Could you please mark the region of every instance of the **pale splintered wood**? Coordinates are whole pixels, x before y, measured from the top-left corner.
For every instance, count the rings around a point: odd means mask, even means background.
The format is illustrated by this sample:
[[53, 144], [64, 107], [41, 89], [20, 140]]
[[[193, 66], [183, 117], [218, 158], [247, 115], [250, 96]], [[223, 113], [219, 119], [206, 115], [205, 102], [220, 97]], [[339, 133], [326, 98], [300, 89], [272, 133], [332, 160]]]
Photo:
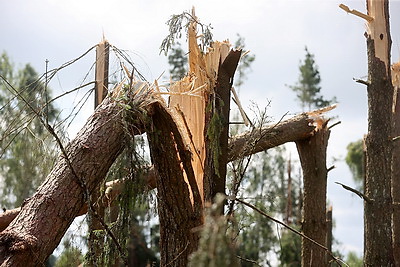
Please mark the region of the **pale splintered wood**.
[[108, 90], [109, 56], [109, 45], [108, 41], [104, 40], [99, 43], [96, 49], [96, 57], [95, 80], [95, 102], [94, 107], [96, 108], [104, 99], [107, 95]]
[[386, 67], [386, 70], [388, 70], [390, 63], [390, 53], [389, 49], [391, 41], [389, 36], [388, 27], [386, 19], [389, 15], [385, 13], [385, 7], [386, 1], [367, 0], [367, 7], [368, 15], [374, 19], [372, 21], [368, 21], [367, 26], [367, 30], [370, 37], [374, 42], [375, 56], [385, 63]]
[[206, 110], [205, 103], [205, 98], [215, 86], [218, 75], [219, 64], [225, 59], [230, 50], [230, 46], [229, 42], [214, 42], [207, 52], [203, 54], [198, 45], [197, 40], [196, 23], [192, 22], [189, 27], [188, 31], [189, 59], [189, 74], [181, 80], [173, 84], [170, 89], [170, 97], [169, 106], [175, 114], [174, 117], [177, 122], [186, 142], [192, 151], [192, 165], [195, 173], [197, 184], [201, 194], [202, 200], [204, 202], [203, 184], [204, 172], [204, 161], [206, 156], [204, 135], [205, 127], [205, 114]]

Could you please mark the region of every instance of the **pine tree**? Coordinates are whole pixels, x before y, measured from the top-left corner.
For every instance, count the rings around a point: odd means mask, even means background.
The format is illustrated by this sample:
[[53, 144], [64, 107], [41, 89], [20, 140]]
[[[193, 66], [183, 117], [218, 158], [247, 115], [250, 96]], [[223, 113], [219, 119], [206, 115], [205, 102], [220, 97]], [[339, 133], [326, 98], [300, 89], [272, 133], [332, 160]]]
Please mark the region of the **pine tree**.
[[[46, 105], [51, 96], [51, 92], [39, 78], [37, 72], [28, 64], [22, 69], [15, 73], [13, 65], [5, 52], [0, 57], [0, 103], [2, 107], [2, 115], [0, 115], [1, 126], [0, 133], [0, 172], [2, 196], [0, 200], [3, 207], [10, 208], [21, 205], [23, 200], [31, 196], [36, 188], [41, 184], [51, 169], [56, 156], [55, 146], [50, 135], [43, 124], [39, 121], [35, 112], [39, 114], [51, 124], [55, 122], [58, 111], [51, 103]], [[15, 88], [17, 92], [13, 91]]]
[[306, 46], [305, 50], [306, 54], [304, 62], [301, 62], [300, 67], [299, 65], [300, 74], [298, 82], [293, 86], [289, 86], [293, 91], [297, 93], [297, 98], [300, 103], [303, 110], [307, 109], [310, 110], [313, 108], [319, 108], [327, 106], [336, 101], [335, 98], [328, 100], [324, 99], [320, 93], [321, 89], [320, 85], [321, 79], [319, 71], [314, 59], [314, 55], [310, 53]]
[[364, 179], [365, 166], [364, 165], [364, 156], [363, 141], [361, 138], [360, 140], [353, 142], [349, 143], [347, 147], [347, 154], [345, 160], [350, 169], [351, 172], [354, 180], [359, 186], [362, 186]]
[[186, 55], [184, 51], [181, 47], [181, 45], [178, 41], [175, 46], [171, 48], [170, 53], [168, 56], [168, 62], [171, 67], [170, 71], [172, 81], [177, 81], [181, 79], [186, 75], [187, 71], [187, 64], [188, 60]]

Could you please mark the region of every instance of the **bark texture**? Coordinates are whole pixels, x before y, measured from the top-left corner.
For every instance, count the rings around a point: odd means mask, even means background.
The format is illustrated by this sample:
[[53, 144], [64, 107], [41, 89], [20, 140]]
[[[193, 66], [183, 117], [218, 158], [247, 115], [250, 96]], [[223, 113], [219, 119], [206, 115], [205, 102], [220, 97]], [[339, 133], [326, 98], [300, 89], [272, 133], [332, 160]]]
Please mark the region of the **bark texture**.
[[394, 266], [394, 262], [392, 242], [392, 226], [391, 222], [392, 216], [391, 177], [392, 145], [392, 115], [393, 95], [394, 93], [390, 75], [390, 51], [391, 43], [389, 27], [389, 14], [388, 1], [374, 1], [368, 0], [367, 5], [368, 15], [372, 16], [374, 20], [368, 23], [367, 43], [368, 59], [368, 68], [369, 84], [367, 88], [368, 94], [368, 133], [366, 139], [366, 170], [365, 195], [373, 201], [364, 201], [364, 233], [365, 237], [364, 246], [364, 266]]
[[292, 142], [308, 138], [313, 135], [315, 129], [314, 122], [315, 118], [313, 115], [318, 112], [318, 110], [308, 113], [303, 113], [287, 120], [276, 123], [276, 124], [254, 129], [253, 130], [231, 138], [228, 147], [229, 152], [228, 157], [228, 162], [250, 155], [278, 146], [287, 142]]
[[204, 196], [205, 201], [212, 202], [217, 193], [221, 193], [225, 194], [227, 166], [228, 160], [229, 121], [230, 107], [230, 95], [234, 75], [241, 55], [241, 51], [235, 51], [231, 50], [225, 59], [221, 59], [220, 65], [218, 71], [218, 76], [215, 87], [206, 98], [206, 109], [205, 130], [205, 143], [206, 153], [204, 179]]
[[[84, 192], [79, 182], [68, 165], [65, 156], [61, 156], [46, 180], [32, 197], [23, 204], [18, 215], [0, 235], [0, 266], [41, 266], [59, 243], [65, 232], [84, 204]], [[110, 99], [106, 99], [89, 119], [77, 136], [66, 148], [67, 155], [75, 172], [84, 183], [89, 193], [93, 191], [97, 184], [101, 182], [104, 178], [109, 168], [123, 148], [124, 129], [121, 123], [121, 107]]]
[[[327, 236], [326, 207], [327, 174], [326, 161], [326, 151], [330, 132], [327, 127], [325, 121], [322, 126], [317, 128], [313, 137], [296, 142], [303, 172], [303, 182], [304, 186], [303, 203], [303, 207], [302, 230], [304, 234], [320, 244], [326, 246]], [[326, 252], [322, 249], [303, 237], [302, 240], [302, 266], [327, 266], [326, 257]]]
[[[393, 233], [393, 250], [395, 262], [395, 266], [400, 266], [400, 144], [399, 140], [393, 142], [392, 176], [392, 194], [394, 206], [392, 219]], [[400, 135], [400, 62], [392, 65], [392, 83], [394, 87], [394, 94], [393, 117], [393, 137], [396, 138]]]
[[[188, 256], [198, 248], [199, 232], [195, 229], [203, 224], [202, 202], [191, 163], [191, 154], [184, 143], [176, 124], [171, 116], [161, 104], [155, 104], [151, 115], [152, 123], [151, 128], [147, 131], [149, 142], [151, 158], [158, 173], [157, 182], [158, 214], [159, 214], [160, 230], [161, 266], [187, 266], [188, 260]], [[188, 184], [184, 181], [187, 177]]]

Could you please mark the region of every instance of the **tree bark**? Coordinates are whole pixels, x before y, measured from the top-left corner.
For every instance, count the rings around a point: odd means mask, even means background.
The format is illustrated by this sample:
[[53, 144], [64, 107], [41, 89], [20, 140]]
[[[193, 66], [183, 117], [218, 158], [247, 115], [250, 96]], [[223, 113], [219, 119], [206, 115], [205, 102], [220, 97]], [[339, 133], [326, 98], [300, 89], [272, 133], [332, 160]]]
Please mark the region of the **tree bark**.
[[[124, 130], [122, 123], [122, 114], [120, 105], [108, 97], [98, 108], [72, 142], [65, 149], [73, 170], [70, 167], [66, 159], [61, 156], [46, 180], [32, 197], [24, 202], [18, 215], [0, 235], [0, 266], [37, 266], [42, 265], [58, 244], [68, 228], [84, 204], [84, 194], [82, 186], [78, 178], [83, 182], [89, 194], [93, 191], [97, 184], [103, 180], [109, 168], [123, 148]], [[137, 129], [141, 129], [143, 125], [136, 125]]]
[[[327, 222], [327, 238], [326, 245], [329, 252], [332, 252], [333, 234], [333, 221], [332, 210], [332, 206], [330, 206], [327, 212], [326, 218]], [[329, 264], [329, 262], [331, 259], [329, 255], [327, 253], [326, 257], [327, 256], [326, 262]]]
[[[105, 181], [98, 184], [90, 196], [90, 203], [93, 203], [93, 208], [97, 214], [97, 218], [89, 211], [87, 219], [89, 236], [88, 239], [88, 249], [87, 266], [95, 266], [102, 265], [102, 261], [101, 257], [104, 244], [104, 235], [98, 234], [97, 230], [102, 230], [103, 228], [100, 220], [104, 221], [105, 210], [105, 206], [101, 200], [101, 188], [105, 186]], [[99, 43], [96, 49], [95, 88], [94, 87], [95, 95], [94, 108], [96, 109], [99, 104], [106, 98], [108, 91], [109, 54], [109, 44], [105, 39], [100, 43]]]
[[368, 133], [366, 139], [366, 170], [365, 195], [373, 201], [364, 201], [364, 233], [365, 237], [364, 246], [364, 266], [394, 266], [394, 260], [392, 242], [392, 226], [391, 222], [392, 216], [391, 175], [392, 151], [392, 115], [393, 97], [394, 93], [390, 75], [390, 53], [391, 41], [389, 27], [389, 5], [387, 0], [381, 1], [377, 1], [367, 0], [367, 5], [368, 15], [375, 18], [368, 23], [367, 41], [368, 61], [368, 69], [369, 83], [367, 87], [368, 95]]
[[[395, 262], [395, 266], [400, 266], [400, 144], [399, 140], [393, 141], [392, 176], [392, 187], [393, 207], [394, 205], [393, 212], [392, 222], [393, 230], [393, 250]], [[392, 83], [394, 87], [394, 93], [393, 116], [393, 138], [397, 138], [400, 134], [400, 62], [392, 65]]]
[[[218, 76], [215, 87], [206, 97], [205, 107], [210, 111], [206, 112], [205, 127], [205, 145], [206, 153], [204, 173], [204, 200], [212, 203], [217, 193], [221, 193], [225, 194], [226, 182], [226, 178], [228, 159], [229, 122], [230, 106], [230, 95], [234, 74], [240, 59], [241, 51], [235, 51], [231, 50], [225, 58], [221, 58], [219, 63]], [[223, 214], [223, 205], [221, 212]]]
[[[303, 182], [304, 186], [303, 203], [303, 207], [302, 230], [304, 234], [320, 244], [326, 246], [327, 236], [326, 207], [327, 167], [326, 169], [326, 151], [330, 132], [326, 125], [328, 122], [323, 122], [321, 126], [316, 129], [315, 133], [312, 137], [296, 142], [303, 172]], [[303, 237], [302, 240], [302, 266], [327, 266], [326, 257], [326, 252], [322, 249]]]
[[250, 155], [281, 145], [288, 142], [294, 142], [299, 140], [306, 139], [313, 135], [315, 128], [314, 124], [315, 120], [314, 114], [322, 114], [318, 110], [301, 114], [287, 120], [279, 122], [273, 125], [257, 128], [237, 136], [232, 137], [229, 142], [228, 148], [229, 152], [228, 157], [228, 162]]
[[[202, 212], [203, 208], [200, 194], [191, 163], [191, 154], [184, 143], [177, 126], [172, 117], [165, 108], [158, 104], [154, 106], [151, 113], [152, 127], [147, 131], [152, 161], [158, 173], [157, 180], [157, 188], [158, 210], [160, 226], [160, 230], [161, 266], [187, 266], [188, 260], [188, 256], [193, 252], [197, 250], [199, 238], [199, 232], [194, 230], [203, 224], [203, 216]], [[184, 182], [186, 177], [188, 182]]]

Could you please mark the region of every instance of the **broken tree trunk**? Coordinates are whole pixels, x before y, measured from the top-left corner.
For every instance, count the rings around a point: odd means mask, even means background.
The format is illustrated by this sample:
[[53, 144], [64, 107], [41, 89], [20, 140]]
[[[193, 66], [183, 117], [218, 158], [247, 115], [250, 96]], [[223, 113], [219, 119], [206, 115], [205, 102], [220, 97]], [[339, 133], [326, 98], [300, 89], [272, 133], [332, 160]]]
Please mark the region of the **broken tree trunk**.
[[[296, 142], [303, 172], [303, 182], [304, 186], [303, 203], [302, 231], [304, 235], [312, 239], [322, 245], [326, 246], [327, 236], [326, 209], [327, 172], [326, 163], [326, 151], [330, 132], [327, 126], [327, 121], [320, 121], [320, 125], [316, 129], [315, 134], [310, 138], [302, 140]], [[302, 266], [327, 266], [326, 258], [326, 251], [317, 246], [305, 238], [302, 238]]]
[[[241, 55], [241, 51], [230, 51], [226, 56], [221, 53], [217, 75], [217, 80], [213, 89], [205, 98], [206, 112], [207, 110], [205, 124], [206, 128], [205, 137], [206, 157], [205, 161], [204, 184], [204, 188], [205, 200], [209, 202], [213, 202], [217, 193], [225, 194], [227, 166], [228, 160], [229, 115], [230, 113], [230, 94], [233, 83], [233, 78]], [[223, 205], [221, 212], [223, 214]]]
[[[97, 266], [101, 264], [101, 257], [104, 244], [104, 237], [96, 231], [104, 229], [100, 220], [104, 220], [105, 206], [101, 200], [101, 188], [105, 186], [105, 181], [98, 184], [93, 192], [89, 197], [98, 218], [89, 210], [88, 217], [88, 230], [89, 234], [88, 241], [88, 253], [87, 262], [88, 266]], [[99, 104], [106, 98], [108, 91], [109, 54], [109, 43], [103, 39], [103, 41], [99, 43], [96, 49], [95, 86], [94, 90], [95, 94], [94, 108], [96, 109]]]
[[368, 15], [374, 19], [368, 22], [367, 27], [368, 75], [368, 133], [366, 139], [366, 170], [365, 195], [372, 201], [364, 201], [364, 228], [365, 233], [364, 250], [364, 266], [394, 266], [394, 262], [392, 242], [392, 226], [391, 222], [392, 216], [391, 175], [392, 147], [392, 111], [394, 90], [391, 82], [390, 57], [391, 40], [389, 28], [389, 0], [377, 1], [367, 0], [367, 5]]
[[393, 249], [395, 264], [395, 266], [400, 266], [400, 140], [398, 140], [400, 133], [400, 62], [392, 65], [392, 83], [394, 87], [393, 119], [393, 133], [392, 135], [395, 141], [393, 142], [392, 175], [392, 186], [393, 208], [392, 224], [393, 228]]
[[161, 266], [186, 266], [188, 261], [188, 256], [192, 253], [197, 250], [199, 238], [199, 232], [194, 230], [203, 224], [203, 208], [199, 189], [198, 189], [191, 161], [191, 154], [183, 140], [175, 121], [165, 108], [161, 105], [155, 105], [151, 113], [152, 124], [147, 134], [149, 142], [151, 158], [154, 165], [158, 173], [157, 180], [157, 186], [158, 210], [160, 226], [160, 234]]
[[217, 192], [225, 193], [225, 185], [226, 169], [228, 161], [228, 147], [230, 96], [234, 73], [241, 55], [241, 51], [229, 51], [231, 45], [227, 42], [214, 42], [205, 54], [200, 50], [197, 41], [196, 21], [192, 21], [188, 29], [189, 57], [189, 75], [172, 85], [170, 98], [169, 107], [176, 112], [175, 118], [179, 123], [183, 135], [193, 154], [192, 162], [198, 187], [200, 191], [201, 198], [204, 206], [206, 201], [211, 202]]
[[[38, 266], [42, 265], [58, 244], [75, 217], [81, 209], [85, 201], [84, 196], [92, 193], [94, 189], [104, 178], [109, 168], [123, 148], [124, 144], [123, 110], [122, 106], [110, 97], [105, 100], [96, 110], [76, 137], [65, 149], [68, 158], [61, 156], [50, 174], [34, 195], [22, 205], [21, 210], [17, 216], [0, 235], [0, 266]], [[137, 120], [137, 125], [133, 129], [143, 129], [142, 120]], [[132, 110], [136, 111], [142, 109], [141, 105], [137, 110], [132, 104]], [[143, 116], [138, 112], [137, 117]], [[151, 102], [148, 98], [145, 103]]]
[[[228, 161], [230, 161], [253, 154], [287, 143], [308, 138], [314, 134], [315, 125], [313, 126], [315, 118], [307, 113], [303, 113], [294, 117], [277, 123], [272, 125], [266, 126], [249, 131], [237, 136], [230, 138], [228, 148]], [[107, 203], [107, 205], [111, 205], [113, 201], [120, 192], [123, 181], [116, 181], [107, 182], [104, 198], [102, 202]], [[0, 214], [0, 232], [4, 230], [18, 214], [21, 208], [16, 208]], [[148, 190], [156, 188], [156, 173], [153, 167], [149, 169], [144, 178], [143, 184], [146, 184]], [[86, 202], [76, 216], [84, 215], [87, 211], [87, 204]], [[318, 111], [314, 111], [313, 114]], [[191, 157], [197, 157], [195, 155]]]
[[152, 161], [158, 173], [157, 185], [158, 193], [160, 233], [161, 265], [186, 266], [188, 262], [188, 255], [197, 250], [199, 237], [195, 229], [204, 223], [203, 212], [206, 202], [211, 202], [217, 192], [225, 193], [225, 181], [228, 158], [228, 143], [230, 91], [233, 80], [233, 76], [240, 58], [240, 51], [229, 51], [229, 42], [214, 42], [205, 54], [200, 50], [197, 41], [197, 23], [194, 18], [188, 29], [189, 49], [189, 74], [171, 87], [171, 93], [169, 101], [170, 112], [165, 111], [160, 105], [152, 117], [152, 129], [148, 133]]

